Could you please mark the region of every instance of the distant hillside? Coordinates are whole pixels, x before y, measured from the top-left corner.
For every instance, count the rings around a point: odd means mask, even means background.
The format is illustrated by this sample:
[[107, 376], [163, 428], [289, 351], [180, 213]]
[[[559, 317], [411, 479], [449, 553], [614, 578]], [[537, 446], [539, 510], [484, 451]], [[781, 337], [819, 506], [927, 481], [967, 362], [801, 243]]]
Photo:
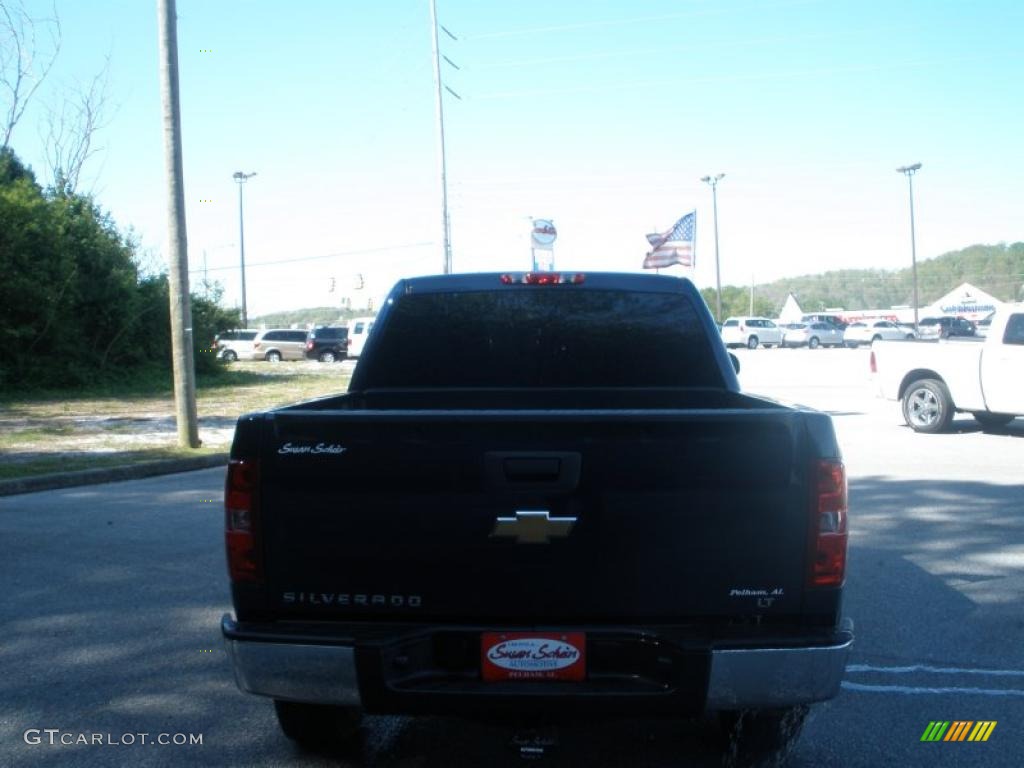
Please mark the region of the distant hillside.
[[258, 328], [262, 326], [287, 328], [293, 325], [303, 328], [310, 324], [317, 325], [346, 325], [349, 318], [373, 314], [364, 309], [353, 310], [334, 307], [317, 307], [270, 313], [249, 319], [250, 327]]
[[[755, 286], [754, 315], [777, 316], [788, 294], [793, 293], [803, 309], [810, 311], [834, 307], [848, 309], [885, 308], [913, 303], [912, 268], [908, 266], [898, 270], [843, 270], [783, 279]], [[1024, 241], [1011, 244], [974, 245], [930, 259], [918, 261], [918, 284], [920, 305], [924, 306], [936, 300], [964, 282], [969, 282], [1003, 301], [1024, 300]], [[750, 286], [722, 286], [723, 311], [726, 316], [748, 314]], [[710, 307], [715, 308], [715, 290], [709, 287], [701, 292]]]

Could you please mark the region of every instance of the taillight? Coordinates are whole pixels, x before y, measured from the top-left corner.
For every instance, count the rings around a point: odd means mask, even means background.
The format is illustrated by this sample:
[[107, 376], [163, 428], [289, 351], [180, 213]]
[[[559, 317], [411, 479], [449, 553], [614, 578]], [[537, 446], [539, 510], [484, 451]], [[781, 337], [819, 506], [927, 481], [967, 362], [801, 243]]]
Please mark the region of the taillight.
[[847, 527], [848, 505], [847, 484], [844, 464], [836, 460], [819, 460], [813, 467], [814, 495], [811, 506], [811, 535], [809, 585], [814, 587], [839, 586], [844, 582], [848, 534]]
[[313, 350], [315, 345], [313, 341], [309, 340], [310, 341], [307, 341], [305, 346], [307, 350]]
[[538, 272], [534, 273], [526, 273], [521, 275], [505, 274], [500, 275], [500, 281], [504, 286], [518, 283], [529, 285], [581, 284], [585, 282], [585, 274], [580, 273], [570, 274], [547, 272]]
[[742, 323], [740, 326], [740, 332], [745, 332], [746, 330], [745, 326]]
[[254, 350], [257, 349], [259, 349], [261, 345], [261, 342], [254, 342], [253, 346]]
[[228, 467], [225, 491], [225, 540], [229, 574], [232, 581], [259, 582], [263, 577], [262, 561], [259, 550], [259, 527], [257, 498], [258, 488], [258, 463], [254, 460], [230, 460]]
[[877, 365], [875, 352], [873, 349], [870, 354], [870, 373], [877, 373]]

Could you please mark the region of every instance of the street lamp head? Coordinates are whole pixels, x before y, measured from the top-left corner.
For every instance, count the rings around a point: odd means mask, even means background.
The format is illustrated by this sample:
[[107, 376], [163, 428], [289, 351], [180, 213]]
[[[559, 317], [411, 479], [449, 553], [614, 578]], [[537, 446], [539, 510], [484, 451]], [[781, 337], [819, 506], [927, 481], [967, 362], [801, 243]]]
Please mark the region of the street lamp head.
[[700, 180], [713, 186], [717, 184], [719, 180], [723, 178], [725, 174], [724, 173], [720, 173], [713, 176], [709, 175], [702, 177]]
[[896, 169], [896, 171], [908, 175], [914, 173], [922, 167], [922, 163], [916, 163], [914, 164], [900, 167]]
[[256, 172], [252, 172], [247, 174], [240, 171], [238, 171], [233, 174], [232, 178], [238, 182], [241, 183], [254, 176], [258, 174]]

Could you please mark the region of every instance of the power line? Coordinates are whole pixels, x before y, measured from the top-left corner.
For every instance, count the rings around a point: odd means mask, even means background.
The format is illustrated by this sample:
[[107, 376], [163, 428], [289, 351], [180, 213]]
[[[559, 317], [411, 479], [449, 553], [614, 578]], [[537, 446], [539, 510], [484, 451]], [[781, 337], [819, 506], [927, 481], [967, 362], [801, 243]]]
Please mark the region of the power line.
[[570, 23], [566, 24], [488, 32], [466, 36], [464, 40], [474, 40], [529, 35], [613, 26], [623, 26], [637, 24], [672, 20], [674, 19], [752, 11], [772, 11], [790, 7], [797, 7], [818, 4], [820, 0], [796, 0], [795, 2], [781, 3], [770, 6], [759, 4], [730, 9], [718, 8], [658, 15]]
[[[436, 245], [432, 240], [421, 242], [383, 247], [379, 248], [340, 252], [330, 254], [260, 262], [247, 264], [247, 268], [294, 263], [308, 261], [369, 254], [398, 250], [415, 248]], [[223, 271], [238, 269], [238, 266], [212, 267], [205, 271]], [[201, 267], [189, 272], [199, 272], [204, 271]]]

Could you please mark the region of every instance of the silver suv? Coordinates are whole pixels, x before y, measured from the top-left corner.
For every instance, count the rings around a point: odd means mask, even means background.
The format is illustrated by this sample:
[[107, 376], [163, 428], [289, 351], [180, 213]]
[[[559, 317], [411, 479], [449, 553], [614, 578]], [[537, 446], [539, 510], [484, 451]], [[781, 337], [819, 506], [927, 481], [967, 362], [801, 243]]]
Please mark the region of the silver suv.
[[230, 362], [240, 359], [250, 359], [252, 351], [252, 342], [259, 333], [257, 329], [239, 329], [222, 332], [216, 335], [212, 346], [218, 358]]
[[301, 360], [305, 358], [307, 331], [300, 329], [268, 329], [259, 332], [253, 341], [250, 359], [255, 360], [265, 360], [271, 362], [278, 362], [282, 360]]
[[759, 344], [767, 346], [780, 346], [783, 340], [783, 331], [774, 321], [761, 317], [728, 317], [721, 328], [721, 335], [726, 347], [745, 346], [750, 349], [755, 349]]

